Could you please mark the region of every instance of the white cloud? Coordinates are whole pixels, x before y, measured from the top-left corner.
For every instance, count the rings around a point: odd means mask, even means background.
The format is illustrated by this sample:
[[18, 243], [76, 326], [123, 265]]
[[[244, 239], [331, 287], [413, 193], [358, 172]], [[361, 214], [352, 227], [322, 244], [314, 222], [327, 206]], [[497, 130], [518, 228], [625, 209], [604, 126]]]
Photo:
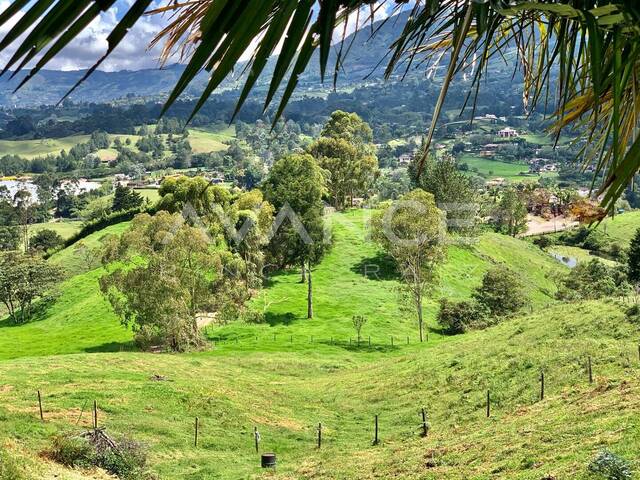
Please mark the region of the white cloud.
[[[90, 68], [107, 50], [108, 46], [107, 37], [127, 10], [132, 0], [119, 1], [113, 8], [103, 13], [97, 18], [72, 42], [47, 64], [46, 69], [65, 70], [76, 70]], [[159, 47], [149, 51], [147, 48], [152, 38], [165, 24], [167, 18], [157, 15], [142, 17], [121, 42], [115, 50], [101, 66], [99, 70], [110, 71], [129, 69], [134, 70], [158, 67]], [[15, 47], [19, 44], [19, 39], [8, 49], [0, 54], [0, 64], [4, 65], [15, 51]], [[10, 23], [0, 29], [0, 36], [4, 36], [19, 19], [18, 14]], [[0, 4], [0, 12], [9, 6], [10, 2], [3, 0]], [[154, 6], [160, 6], [160, 1], [156, 0]]]

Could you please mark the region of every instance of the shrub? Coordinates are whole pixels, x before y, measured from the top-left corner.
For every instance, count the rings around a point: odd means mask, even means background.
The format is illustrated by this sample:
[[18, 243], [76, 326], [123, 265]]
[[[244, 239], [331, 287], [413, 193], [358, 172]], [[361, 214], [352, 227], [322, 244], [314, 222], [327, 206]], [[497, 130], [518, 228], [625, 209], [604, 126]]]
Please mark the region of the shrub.
[[621, 268], [609, 267], [597, 259], [594, 259], [587, 263], [580, 263], [567, 274], [561, 281], [556, 295], [557, 299], [566, 300], [591, 299], [597, 299], [608, 296], [626, 293], [630, 288], [626, 280], [625, 274]]
[[463, 333], [472, 328], [482, 328], [488, 324], [488, 318], [486, 309], [480, 304], [474, 300], [454, 302], [444, 298], [440, 300], [440, 308], [437, 318], [438, 324], [444, 329], [447, 334], [458, 334]]
[[489, 311], [492, 316], [504, 316], [514, 313], [524, 306], [528, 301], [527, 295], [524, 286], [515, 272], [503, 266], [498, 266], [487, 271], [483, 277], [482, 284], [474, 294], [474, 298]]
[[63, 465], [70, 467], [78, 467], [87, 468], [93, 465], [93, 450], [91, 445], [86, 439], [79, 437], [63, 435], [54, 437], [52, 447], [50, 451], [50, 455], [53, 460]]
[[[110, 440], [102, 430], [98, 430], [85, 433], [81, 436], [62, 435], [54, 437], [52, 447], [48, 454], [55, 461], [69, 467], [77, 467], [84, 468], [99, 467], [123, 480], [136, 480], [150, 478], [146, 471], [147, 459], [146, 451], [141, 444], [125, 437], [121, 438], [116, 441]], [[4, 480], [1, 476], [0, 480]]]
[[533, 240], [533, 243], [542, 249], [544, 249], [554, 244], [554, 242], [549, 236], [543, 235]]
[[43, 229], [38, 232], [30, 239], [29, 246], [32, 250], [37, 250], [46, 251], [61, 246], [64, 242], [63, 238], [56, 232], [50, 229]]
[[633, 476], [629, 463], [624, 459], [613, 453], [605, 450], [599, 452], [589, 465], [588, 470], [606, 480], [630, 480]]

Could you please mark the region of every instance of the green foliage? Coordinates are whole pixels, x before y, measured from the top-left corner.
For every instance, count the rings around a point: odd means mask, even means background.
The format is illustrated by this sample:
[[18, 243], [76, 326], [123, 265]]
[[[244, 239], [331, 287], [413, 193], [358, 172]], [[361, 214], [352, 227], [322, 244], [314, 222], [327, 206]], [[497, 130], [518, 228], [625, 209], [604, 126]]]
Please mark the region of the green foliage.
[[359, 315], [354, 315], [352, 318], [353, 325], [357, 335], [358, 341], [360, 340], [361, 336], [361, 331], [363, 327], [367, 322], [367, 318], [365, 316]]
[[477, 190], [473, 185], [469, 176], [458, 169], [458, 165], [455, 159], [451, 157], [436, 159], [430, 156], [424, 167], [422, 174], [418, 177], [417, 172], [416, 157], [409, 167], [409, 173], [412, 181], [415, 186], [433, 194], [437, 205], [446, 212], [447, 220], [447, 227], [450, 232], [469, 234], [474, 232], [477, 220], [478, 206]]
[[560, 279], [560, 284], [556, 295], [558, 299], [568, 300], [591, 299], [596, 299], [608, 296], [626, 294], [630, 289], [624, 270], [619, 267], [611, 267], [596, 259], [594, 259], [589, 262], [581, 262], [564, 277]]
[[92, 464], [93, 450], [91, 444], [84, 438], [75, 436], [59, 435], [53, 438], [51, 447], [49, 454], [53, 460], [65, 466], [72, 467], [89, 468]]
[[472, 329], [482, 328], [488, 325], [488, 313], [486, 307], [481, 303], [474, 300], [467, 300], [455, 302], [443, 297], [440, 301], [440, 307], [437, 318], [437, 322], [447, 334], [459, 334], [464, 333]]
[[528, 303], [527, 295], [519, 275], [512, 270], [504, 266], [497, 266], [487, 271], [483, 277], [481, 286], [478, 287], [473, 295], [476, 300], [487, 309], [492, 316], [504, 316], [514, 314], [520, 309]]
[[432, 289], [437, 280], [437, 267], [444, 261], [446, 253], [446, 230], [443, 212], [436, 206], [433, 194], [417, 189], [404, 195], [396, 202], [387, 206], [383, 211], [376, 212], [372, 218], [372, 237], [395, 262], [403, 281], [401, 291], [404, 304], [412, 306], [416, 312], [421, 342], [423, 339], [423, 304], [425, 294]]
[[629, 281], [635, 284], [640, 283], [640, 228], [638, 228], [635, 233], [629, 245], [628, 256], [628, 261], [627, 265], [628, 269], [628, 275]]
[[49, 229], [42, 229], [30, 238], [29, 247], [33, 250], [37, 250], [46, 251], [57, 248], [64, 243], [64, 239], [56, 231]]
[[[147, 214], [142, 214], [135, 217], [129, 230], [119, 238], [111, 238], [106, 247], [103, 261], [108, 262], [118, 261], [100, 281], [101, 290], [124, 325], [133, 327], [139, 345], [146, 349], [157, 345], [176, 351], [183, 351], [199, 347], [203, 344], [196, 322], [197, 313], [213, 308], [216, 298], [211, 275], [222, 275], [219, 257], [211, 248], [206, 234], [200, 229], [187, 225], [181, 215], [161, 212], [152, 217]], [[141, 264], [134, 261], [141, 256], [145, 261]]]
[[115, 189], [114, 196], [111, 208], [112, 212], [127, 211], [139, 208], [143, 204], [143, 199], [139, 192], [125, 186], [118, 184]]
[[499, 205], [494, 215], [494, 221], [497, 231], [513, 236], [526, 230], [526, 222], [527, 212], [526, 205], [521, 192], [512, 187], [505, 190], [502, 195]]
[[50, 293], [60, 280], [62, 276], [62, 269], [58, 266], [49, 264], [39, 257], [13, 252], [0, 255], [0, 300], [5, 306], [13, 323], [22, 324], [31, 320], [33, 312], [32, 305], [38, 299], [44, 300], [45, 295]]
[[629, 462], [617, 455], [607, 450], [601, 450], [588, 466], [589, 471], [598, 476], [604, 480], [630, 480], [634, 477]]
[[322, 197], [326, 191], [325, 176], [313, 157], [307, 154], [293, 154], [276, 161], [263, 185], [265, 199], [274, 206], [276, 215], [281, 212], [296, 215], [309, 238], [304, 239], [304, 234], [293, 223], [292, 218], [286, 219], [279, 227], [269, 246], [270, 262], [280, 267], [299, 265], [305, 262], [317, 263], [325, 252], [323, 209]]
[[0, 250], [4, 251], [8, 251], [17, 250], [20, 244], [20, 233], [18, 227], [6, 226], [0, 226]]
[[68, 467], [77, 468], [85, 468], [98, 467], [123, 480], [135, 480], [148, 478], [147, 469], [147, 453], [145, 448], [140, 444], [126, 437], [113, 441], [113, 445], [106, 442], [101, 431], [88, 432], [81, 436], [63, 435], [55, 436], [52, 441], [52, 445], [48, 453], [53, 460]]
[[361, 119], [357, 114], [340, 111], [334, 111], [321, 132], [321, 137], [309, 147], [309, 151], [317, 160], [321, 168], [328, 172], [327, 185], [334, 207], [339, 210], [346, 207], [346, 199], [367, 194], [373, 184], [378, 173], [378, 163], [372, 139], [372, 131], [368, 124]]

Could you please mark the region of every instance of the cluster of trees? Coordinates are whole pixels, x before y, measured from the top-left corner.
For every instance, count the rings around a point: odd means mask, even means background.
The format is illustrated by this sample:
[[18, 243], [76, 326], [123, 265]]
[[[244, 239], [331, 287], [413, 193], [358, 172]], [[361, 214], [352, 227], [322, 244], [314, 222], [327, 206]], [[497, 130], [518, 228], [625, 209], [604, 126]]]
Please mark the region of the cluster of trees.
[[37, 308], [36, 303], [45, 304], [53, 293], [55, 285], [61, 280], [63, 272], [60, 267], [47, 262], [39, 256], [18, 252], [0, 253], [0, 301], [5, 307], [13, 324], [23, 324], [31, 320]]
[[96, 168], [100, 163], [99, 159], [92, 154], [101, 149], [109, 148], [110, 142], [107, 134], [102, 131], [94, 131], [87, 142], [78, 144], [71, 148], [68, 152], [63, 150], [57, 155], [49, 155], [42, 157], [37, 157], [31, 160], [15, 155], [7, 155], [0, 157], [0, 175], [5, 175], [9, 176], [25, 173], [37, 173], [70, 172], [75, 170]]
[[328, 187], [331, 203], [337, 210], [341, 210], [348, 206], [347, 199], [351, 199], [368, 194], [375, 181], [378, 171], [378, 165], [371, 128], [357, 114], [340, 111], [334, 111], [320, 133], [320, 138], [309, 147], [309, 151], [317, 160], [320, 167], [328, 172]]
[[483, 328], [496, 323], [502, 319], [517, 312], [528, 303], [528, 295], [518, 275], [505, 266], [497, 266], [489, 270], [484, 274], [481, 285], [476, 288], [470, 300], [454, 301], [444, 298], [440, 300], [440, 308], [437, 318], [438, 323], [446, 333], [451, 334], [463, 333], [471, 329]]

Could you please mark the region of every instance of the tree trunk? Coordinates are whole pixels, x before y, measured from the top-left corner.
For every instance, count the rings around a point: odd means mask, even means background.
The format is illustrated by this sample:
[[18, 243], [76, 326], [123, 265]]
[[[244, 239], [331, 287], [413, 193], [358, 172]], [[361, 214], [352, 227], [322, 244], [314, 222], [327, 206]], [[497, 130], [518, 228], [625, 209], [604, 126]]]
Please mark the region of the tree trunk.
[[308, 282], [307, 307], [307, 318], [312, 320], [313, 316], [313, 308], [312, 285], [312, 275], [310, 266], [309, 265], [308, 272]]
[[303, 283], [303, 285], [306, 281], [306, 266], [304, 261], [302, 261], [301, 266], [301, 279], [300, 283]]
[[421, 295], [418, 295], [416, 299], [417, 309], [419, 328], [419, 332], [420, 342], [424, 342], [423, 321], [422, 306]]

